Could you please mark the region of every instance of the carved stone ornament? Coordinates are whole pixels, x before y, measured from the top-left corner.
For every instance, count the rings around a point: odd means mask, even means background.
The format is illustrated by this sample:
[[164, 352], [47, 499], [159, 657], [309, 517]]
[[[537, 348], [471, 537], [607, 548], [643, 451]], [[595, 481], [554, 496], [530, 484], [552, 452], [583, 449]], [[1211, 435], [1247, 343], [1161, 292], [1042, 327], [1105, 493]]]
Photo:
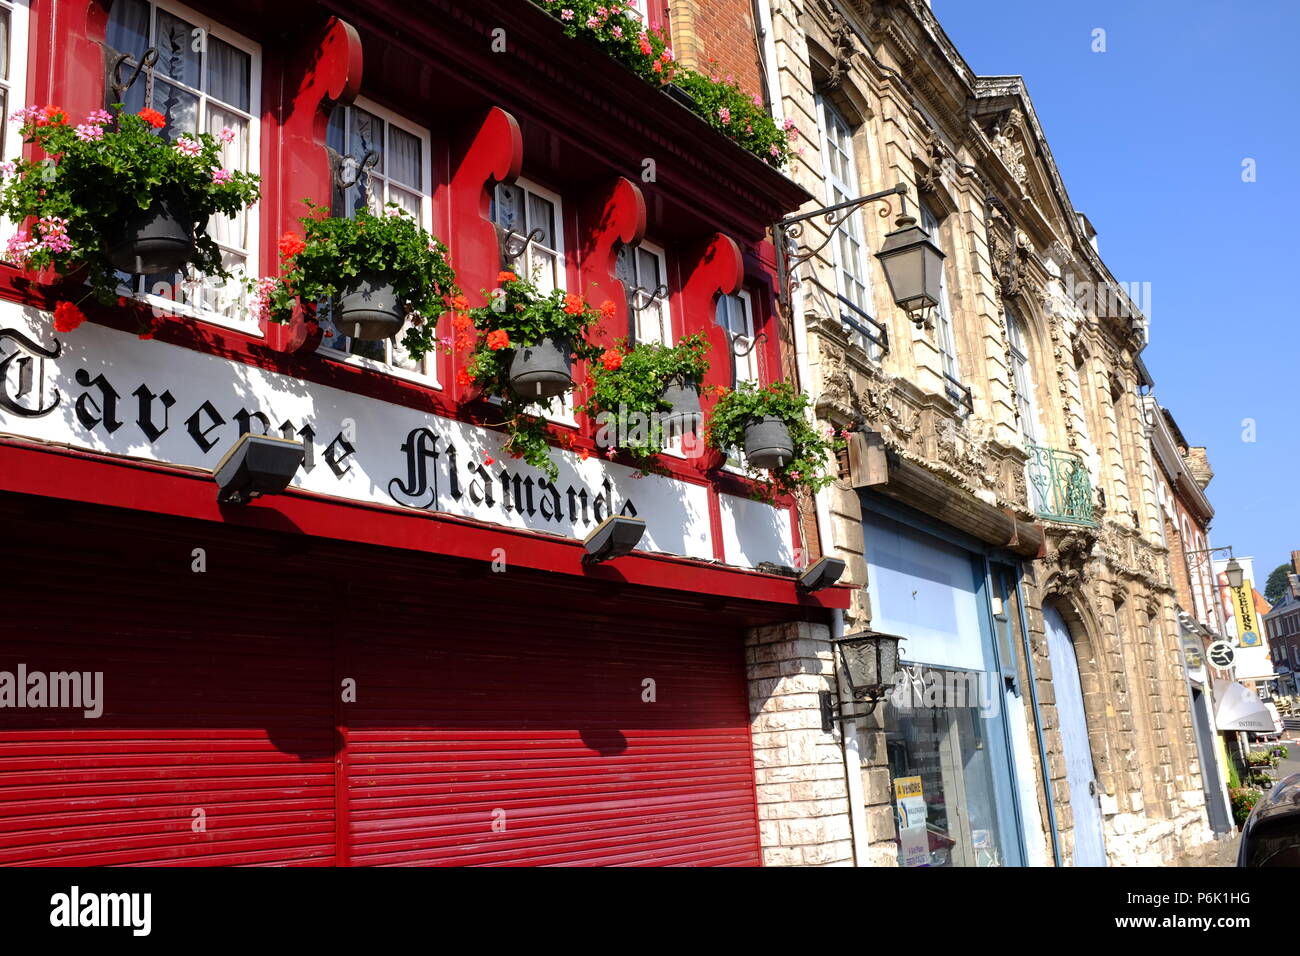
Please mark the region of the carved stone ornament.
[[1028, 181], [1028, 171], [1025, 161], [1025, 150], [1021, 115], [1018, 109], [1012, 109], [1003, 120], [996, 123], [992, 131], [991, 146], [1008, 168], [1017, 184], [1023, 191]]
[[1070, 531], [1057, 540], [1054, 548], [1050, 551], [1046, 560], [1057, 593], [1076, 592], [1082, 589], [1087, 579], [1087, 564], [1092, 555], [1098, 536], [1090, 530], [1079, 529]]
[[858, 53], [853, 28], [840, 13], [835, 4], [823, 0], [819, 5], [822, 14], [828, 25], [828, 33], [834, 59], [824, 83], [825, 89], [837, 89], [852, 69], [853, 61]]

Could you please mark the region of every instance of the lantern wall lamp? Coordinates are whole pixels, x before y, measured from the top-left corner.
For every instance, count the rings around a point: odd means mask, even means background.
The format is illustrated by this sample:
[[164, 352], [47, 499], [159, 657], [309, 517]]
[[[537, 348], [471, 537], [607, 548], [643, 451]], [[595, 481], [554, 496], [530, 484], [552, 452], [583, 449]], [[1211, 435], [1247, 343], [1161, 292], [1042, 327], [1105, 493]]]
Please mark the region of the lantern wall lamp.
[[1236, 589], [1242, 587], [1244, 582], [1244, 570], [1234, 557], [1233, 546], [1222, 546], [1188, 551], [1183, 552], [1189, 558], [1193, 555], [1210, 554], [1221, 551], [1228, 551], [1229, 560], [1224, 570], [1230, 588]]
[[[783, 219], [775, 224], [779, 285], [783, 306], [789, 308], [797, 268], [821, 253], [853, 214], [865, 205], [897, 195], [900, 200], [900, 214], [895, 221], [895, 230], [887, 234], [878, 255], [896, 305], [903, 309], [919, 328], [929, 324], [929, 316], [941, 299], [942, 262], [945, 256], [916, 218], [908, 214], [906, 201], [907, 185], [900, 183], [891, 188]], [[821, 217], [827, 228], [826, 234], [814, 247], [800, 249], [805, 223]], [[890, 207], [886, 206], [879, 214], [887, 217]]]
[[836, 723], [868, 717], [893, 689], [898, 669], [900, 636], [868, 631], [844, 636], [833, 641], [833, 653], [838, 652], [840, 664], [854, 702], [871, 704], [869, 710], [844, 715], [842, 697], [837, 703], [832, 692], [824, 691], [820, 694], [823, 731], [830, 732]]

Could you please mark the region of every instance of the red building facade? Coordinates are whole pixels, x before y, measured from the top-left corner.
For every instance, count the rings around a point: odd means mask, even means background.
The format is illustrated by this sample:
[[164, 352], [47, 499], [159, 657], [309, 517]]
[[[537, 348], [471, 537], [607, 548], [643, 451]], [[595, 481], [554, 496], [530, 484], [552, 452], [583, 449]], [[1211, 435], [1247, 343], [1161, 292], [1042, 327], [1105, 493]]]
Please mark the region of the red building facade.
[[[488, 401], [457, 382], [457, 354], [411, 362], [391, 345], [358, 345], [314, 323], [260, 324], [231, 289], [143, 287], [66, 335], [53, 331], [50, 310], [81, 294], [68, 282], [0, 266], [0, 507], [8, 540], [3, 573], [15, 606], [0, 630], [0, 864], [757, 863], [760, 852], [743, 641], [749, 627], [825, 619], [845, 593], [800, 594], [786, 572], [809, 549], [793, 500], [763, 504], [717, 454], [663, 458], [663, 474], [648, 476], [599, 453], [594, 424], [567, 408], [556, 417], [555, 483], [501, 453]], [[5, 0], [10, 22], [8, 105], [58, 103], [74, 119], [114, 102], [162, 109], [172, 129], [235, 128], [234, 163], [262, 177], [262, 200], [218, 237], [224, 253], [255, 275], [275, 272], [278, 239], [305, 211], [304, 201], [351, 203], [339, 159], [369, 162], [369, 189], [412, 210], [447, 244], [462, 287], [476, 305], [500, 268], [522, 263], [617, 311], [602, 336], [707, 334], [713, 346], [710, 384], [785, 378], [769, 225], [808, 198], [800, 188], [527, 2], [368, 4], [365, 13], [334, 3], [179, 5], [167, 0]], [[303, 441], [307, 457], [287, 492], [243, 506], [218, 504], [211, 470], [244, 431]], [[584, 564], [583, 535], [616, 512], [647, 520], [641, 549], [611, 564]], [[667, 299], [636, 310], [631, 285], [668, 287]], [[715, 321], [724, 296], [747, 318], [740, 331]], [[520, 257], [504, 258], [501, 235], [534, 236]], [[148, 48], [161, 54], [127, 86]], [[5, 156], [21, 149], [10, 123]]]

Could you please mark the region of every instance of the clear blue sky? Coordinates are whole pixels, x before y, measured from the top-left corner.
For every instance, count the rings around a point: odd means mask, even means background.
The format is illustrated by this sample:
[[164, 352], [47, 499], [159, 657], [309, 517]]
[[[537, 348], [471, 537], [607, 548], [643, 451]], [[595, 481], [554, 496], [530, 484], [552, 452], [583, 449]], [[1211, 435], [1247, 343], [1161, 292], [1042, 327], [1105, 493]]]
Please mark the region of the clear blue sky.
[[[1020, 0], [933, 0], [932, 7], [944, 29], [977, 74], [1022, 74], [1073, 204], [1097, 228], [1100, 252], [1118, 281], [1151, 283], [1151, 342], [1143, 354], [1162, 404], [1170, 409], [1190, 444], [1207, 446], [1215, 476], [1207, 491], [1216, 510], [1210, 541], [1254, 557], [1259, 578], [1300, 548], [1300, 316], [1293, 297], [1300, 270], [1296, 237], [1300, 224], [1300, 4], [1287, 0], [1259, 3], [1200, 0], [1092, 0], [1085, 4]], [[1256, 182], [1242, 182], [1242, 161], [1256, 160]], [[1106, 52], [1092, 52], [1095, 28], [1105, 29]], [[1255, 442], [1243, 441], [1243, 419], [1255, 420]]]

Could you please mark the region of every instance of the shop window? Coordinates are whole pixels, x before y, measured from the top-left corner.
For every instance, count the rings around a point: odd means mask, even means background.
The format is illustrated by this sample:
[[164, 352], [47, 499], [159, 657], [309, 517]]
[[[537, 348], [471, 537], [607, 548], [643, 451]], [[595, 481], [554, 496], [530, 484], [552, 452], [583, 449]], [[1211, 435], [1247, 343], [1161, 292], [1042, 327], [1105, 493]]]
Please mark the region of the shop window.
[[26, 106], [25, 81], [26, 77], [29, 9], [26, 0], [0, 0], [0, 102], [0, 158], [11, 159], [18, 154], [22, 142], [19, 132], [21, 121], [7, 119], [12, 113]]
[[[1005, 699], [1014, 693], [1006, 678], [1015, 676], [1015, 639], [1019, 617], [1009, 583], [1002, 583], [1000, 592], [989, 587], [982, 557], [898, 521], [867, 511], [863, 521], [873, 613], [872, 629], [905, 637], [895, 691], [881, 707], [895, 808], [900, 866], [981, 866], [1020, 865], [1024, 853], [1017, 828], [1016, 799], [1019, 782], [1008, 743]], [[992, 620], [1004, 628], [997, 641], [985, 622]], [[998, 643], [1009, 660], [1000, 661]]]
[[[121, 72], [128, 77], [150, 47], [159, 52], [153, 69], [145, 69], [123, 96], [123, 109], [135, 112], [148, 105], [162, 114], [166, 123], [160, 133], [171, 141], [186, 133], [207, 132], [217, 137], [226, 127], [235, 134], [231, 142], [222, 145], [222, 163], [226, 168], [258, 174], [260, 101], [260, 47], [221, 25], [175, 4], [140, 0], [115, 0], [110, 11], [106, 40], [112, 50], [129, 57]], [[214, 215], [206, 230], [221, 250], [224, 265], [236, 277], [232, 280], [209, 279], [192, 273], [123, 278], [131, 292], [161, 307], [256, 332], [257, 324], [248, 314], [243, 276], [257, 268], [258, 205], [232, 216]]]
[[616, 274], [628, 295], [629, 314], [634, 318], [631, 328], [633, 342], [672, 345], [672, 333], [668, 298], [666, 258], [662, 249], [652, 243], [644, 241], [634, 247], [621, 246], [616, 256]]
[[[353, 105], [336, 105], [329, 118], [327, 141], [335, 165], [355, 173], [345, 178], [354, 180], [350, 186], [342, 187], [336, 175], [330, 211], [337, 216], [353, 216], [363, 209], [379, 215], [392, 203], [414, 216], [426, 229], [432, 229], [432, 211], [429, 131], [362, 98]], [[342, 334], [322, 310], [323, 335], [319, 351], [323, 356], [426, 382], [436, 382], [436, 355], [430, 354], [416, 360], [400, 345], [404, 332], [389, 340], [358, 340]]]
[[[500, 183], [495, 187], [489, 216], [504, 235], [513, 237], [520, 242], [528, 240], [523, 252], [503, 264], [532, 283], [543, 293], [567, 286], [563, 238], [563, 213], [560, 196], [522, 179], [511, 184]], [[569, 392], [543, 405], [539, 403], [531, 406], [531, 411], [560, 424], [576, 427], [573, 394]]]

